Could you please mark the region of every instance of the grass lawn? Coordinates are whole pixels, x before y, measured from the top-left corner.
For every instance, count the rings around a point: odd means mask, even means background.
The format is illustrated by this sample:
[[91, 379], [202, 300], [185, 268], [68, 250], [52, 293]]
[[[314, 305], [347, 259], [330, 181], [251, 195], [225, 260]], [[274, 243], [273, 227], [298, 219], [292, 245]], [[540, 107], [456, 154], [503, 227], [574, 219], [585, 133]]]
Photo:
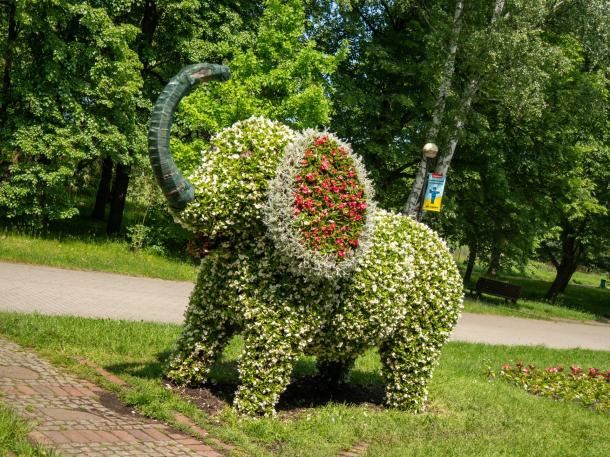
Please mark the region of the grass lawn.
[[596, 314], [576, 309], [553, 305], [545, 302], [523, 299], [519, 299], [515, 305], [511, 302], [506, 303], [503, 299], [496, 297], [486, 297], [480, 300], [467, 294], [464, 303], [464, 311], [468, 312], [484, 314], [491, 314], [548, 320], [553, 319], [564, 319], [586, 321], [596, 320], [606, 322], [605, 318]]
[[[484, 295], [484, 300], [466, 299], [466, 311], [511, 315], [524, 317], [572, 319], [585, 320], [595, 320], [607, 322], [610, 318], [610, 289], [602, 289], [590, 285], [598, 275], [590, 274], [586, 284], [576, 284], [572, 281], [564, 293], [559, 296], [555, 304], [545, 303], [543, 299], [552, 279], [548, 281], [535, 277], [527, 277], [504, 274], [498, 276], [499, 280], [521, 285], [522, 289], [522, 298], [518, 300], [516, 306], [511, 304], [505, 304], [504, 300]], [[481, 274], [477, 273], [473, 274], [472, 284], [474, 285]], [[580, 273], [581, 277], [585, 277], [585, 273]]]
[[20, 419], [13, 411], [2, 404], [2, 400], [0, 395], [0, 455], [5, 456], [13, 455], [23, 457], [31, 457], [56, 456], [54, 452], [46, 450], [38, 446], [34, 446], [27, 441], [27, 434], [30, 430], [27, 424]]
[[92, 238], [88, 239], [71, 237], [51, 238], [45, 238], [9, 232], [0, 233], [0, 259], [7, 261], [53, 266], [71, 269], [100, 271], [140, 276], [152, 277], [170, 280], [194, 281], [196, 274], [196, 266], [191, 262], [175, 259], [144, 251], [130, 251], [126, 242]]
[[[540, 366], [578, 364], [585, 367], [610, 368], [610, 353], [584, 350], [554, 350], [538, 347], [511, 347], [461, 343], [450, 343], [444, 349], [440, 365], [430, 385], [430, 412], [417, 416], [364, 403], [354, 404], [331, 403], [281, 412], [278, 419], [247, 419], [236, 417], [228, 407], [214, 417], [208, 416], [164, 386], [161, 378], [162, 362], [179, 331], [179, 326], [147, 323], [4, 313], [0, 313], [0, 334], [23, 345], [35, 348], [39, 353], [81, 375], [97, 379], [90, 369], [73, 363], [72, 356], [84, 356], [128, 381], [132, 388], [118, 391], [123, 401], [153, 417], [167, 419], [169, 410], [182, 411], [208, 429], [211, 435], [237, 445], [248, 456], [333, 456], [361, 441], [370, 444], [366, 456], [384, 457], [397, 456], [558, 456], [607, 455], [610, 444], [610, 415], [591, 411], [576, 404], [558, 402], [533, 396], [516, 387], [500, 381], [488, 381], [485, 374], [487, 367], [499, 368], [501, 364], [522, 361]], [[378, 372], [379, 360], [375, 352], [371, 351], [358, 360], [351, 382], [374, 398], [382, 386]], [[225, 352], [223, 363], [216, 368], [213, 375], [219, 384], [235, 382], [234, 362], [242, 343], [237, 337]], [[297, 366], [295, 376], [312, 374], [314, 367], [311, 359], [302, 359]]]

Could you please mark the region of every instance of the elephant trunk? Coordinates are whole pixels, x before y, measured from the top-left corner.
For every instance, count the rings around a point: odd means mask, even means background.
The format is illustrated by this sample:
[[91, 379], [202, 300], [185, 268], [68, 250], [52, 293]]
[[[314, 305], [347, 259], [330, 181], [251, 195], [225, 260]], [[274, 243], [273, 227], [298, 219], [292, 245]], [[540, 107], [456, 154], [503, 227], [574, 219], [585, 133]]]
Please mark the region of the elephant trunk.
[[148, 148], [150, 161], [157, 181], [173, 211], [182, 211], [189, 202], [194, 199], [194, 188], [182, 175], [178, 169], [171, 155], [170, 146], [170, 136], [174, 113], [181, 99], [189, 93], [197, 84], [211, 80], [224, 81], [229, 80], [230, 74], [228, 67], [220, 65], [204, 63], [184, 67], [179, 73], [170, 80], [156, 101], [151, 117], [148, 133]]

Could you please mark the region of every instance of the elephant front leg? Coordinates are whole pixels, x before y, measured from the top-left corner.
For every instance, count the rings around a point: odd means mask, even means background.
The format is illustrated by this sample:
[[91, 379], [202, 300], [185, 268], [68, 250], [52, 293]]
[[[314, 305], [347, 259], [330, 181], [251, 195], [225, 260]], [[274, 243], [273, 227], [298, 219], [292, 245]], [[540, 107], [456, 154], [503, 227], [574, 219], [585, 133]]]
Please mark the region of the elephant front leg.
[[213, 298], [196, 289], [191, 299], [182, 333], [178, 341], [167, 370], [166, 376], [177, 383], [195, 386], [206, 382], [211, 368], [234, 332], [234, 326], [225, 307], [214, 303]]
[[427, 385], [439, 355], [444, 338], [435, 338], [432, 332], [418, 333], [413, 329], [407, 329], [390, 338], [380, 348], [380, 354], [383, 367], [383, 373], [386, 383], [386, 402], [388, 406], [414, 412], [423, 412], [426, 406], [427, 396]]
[[250, 329], [246, 329], [244, 350], [240, 358], [238, 369], [241, 383], [237, 391], [234, 403], [235, 408], [241, 413], [252, 416], [259, 415], [270, 416], [275, 413], [274, 408], [278, 401], [281, 394], [289, 383], [293, 367], [297, 354], [289, 338], [285, 337], [279, 329], [273, 329], [273, 324], [268, 325], [262, 324]]

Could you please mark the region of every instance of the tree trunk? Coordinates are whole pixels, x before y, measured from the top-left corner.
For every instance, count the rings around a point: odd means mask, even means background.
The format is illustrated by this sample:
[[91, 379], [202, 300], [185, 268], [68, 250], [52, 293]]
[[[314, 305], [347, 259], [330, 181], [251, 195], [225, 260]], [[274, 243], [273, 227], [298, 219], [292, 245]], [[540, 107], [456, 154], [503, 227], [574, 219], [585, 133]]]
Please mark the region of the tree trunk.
[[102, 221], [105, 220], [105, 214], [106, 206], [109, 200], [110, 196], [113, 166], [113, 160], [107, 156], [103, 158], [102, 165], [102, 170], [97, 192], [95, 204], [91, 217]]
[[460, 136], [465, 126], [466, 119], [471, 107], [473, 98], [478, 89], [479, 81], [478, 79], [472, 79], [465, 90], [460, 109], [454, 119], [454, 128], [453, 133], [450, 138], [447, 145], [445, 154], [440, 157], [437, 164], [435, 172], [444, 176], [446, 176], [451, 162], [458, 144]]
[[493, 245], [491, 253], [488, 268], [486, 274], [490, 276], [497, 276], [497, 273], [500, 267], [501, 250], [497, 244]]
[[564, 263], [563, 259], [558, 266], [556, 276], [545, 296], [546, 299], [554, 302], [559, 294], [564, 292], [569, 282], [577, 267], [577, 262], [573, 259], [567, 259]]
[[107, 235], [116, 235], [120, 232], [122, 221], [124, 208], [128, 189], [129, 181], [130, 166], [118, 163], [116, 167], [114, 184], [112, 190], [110, 211], [108, 216], [107, 231]]
[[[456, 3], [448, 54], [447, 59], [443, 68], [443, 72], [430, 128], [427, 134], [427, 142], [435, 142], [440, 128], [445, 109], [447, 98], [451, 89], [453, 76], [455, 68], [455, 60], [458, 47], [458, 41], [462, 25], [463, 9], [464, 4], [463, 0], [458, 0]], [[427, 170], [427, 163], [426, 158], [422, 156], [415, 178], [412, 189], [408, 197], [403, 213], [413, 218], [417, 216], [422, 194]]]
[[138, 47], [138, 53], [143, 64], [141, 73], [144, 78], [149, 77], [150, 67], [149, 69], [151, 54], [151, 48], [155, 32], [158, 25], [159, 15], [157, 8], [156, 1], [152, 0], [147, 0], [144, 4], [144, 8], [140, 28], [141, 31], [140, 40]]
[[7, 39], [5, 51], [3, 58], [4, 62], [4, 67], [2, 79], [2, 84], [0, 104], [0, 115], [4, 115], [5, 112], [10, 103], [11, 79], [11, 74], [13, 59], [13, 54], [15, 43], [17, 38], [16, 15], [16, 6], [15, 2], [10, 2], [7, 4], [8, 8], [8, 12]]
[[477, 256], [477, 245], [473, 243], [468, 245], [469, 249], [468, 261], [467, 262], [467, 267], [464, 274], [463, 280], [464, 284], [470, 284], [471, 280], [472, 273], [474, 268]]
[[[473, 99], [478, 91], [480, 82], [480, 76], [471, 78], [463, 94], [458, 112], [454, 118], [454, 130], [448, 142], [445, 154], [442, 154], [438, 161], [435, 172], [446, 176], [459, 141], [459, 137], [463, 129], [472, 104]], [[492, 16], [489, 27], [489, 32], [492, 32], [504, 9], [505, 4], [505, 0], [496, 0]]]
[[[555, 301], [560, 293], [564, 292], [576, 269], [583, 254], [583, 248], [577, 237], [579, 229], [569, 222], [564, 220], [562, 224], [561, 243], [561, 248], [562, 254], [560, 262], [554, 261], [557, 273], [555, 278], [545, 296], [546, 300]], [[586, 221], [583, 221], [580, 225], [581, 230], [585, 227]]]

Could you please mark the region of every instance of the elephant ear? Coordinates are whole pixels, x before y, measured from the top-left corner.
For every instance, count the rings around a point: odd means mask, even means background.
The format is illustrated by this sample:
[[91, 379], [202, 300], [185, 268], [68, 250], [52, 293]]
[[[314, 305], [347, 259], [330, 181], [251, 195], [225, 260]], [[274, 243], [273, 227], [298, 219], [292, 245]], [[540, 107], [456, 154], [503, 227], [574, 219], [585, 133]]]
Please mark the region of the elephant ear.
[[332, 279], [347, 275], [358, 264], [358, 260], [370, 247], [375, 217], [376, 206], [373, 200], [373, 188], [360, 158], [352, 152], [351, 146], [330, 133], [309, 129], [297, 136], [287, 147], [274, 177], [269, 183], [268, 200], [263, 210], [267, 230], [281, 259], [291, 272], [313, 279]]

